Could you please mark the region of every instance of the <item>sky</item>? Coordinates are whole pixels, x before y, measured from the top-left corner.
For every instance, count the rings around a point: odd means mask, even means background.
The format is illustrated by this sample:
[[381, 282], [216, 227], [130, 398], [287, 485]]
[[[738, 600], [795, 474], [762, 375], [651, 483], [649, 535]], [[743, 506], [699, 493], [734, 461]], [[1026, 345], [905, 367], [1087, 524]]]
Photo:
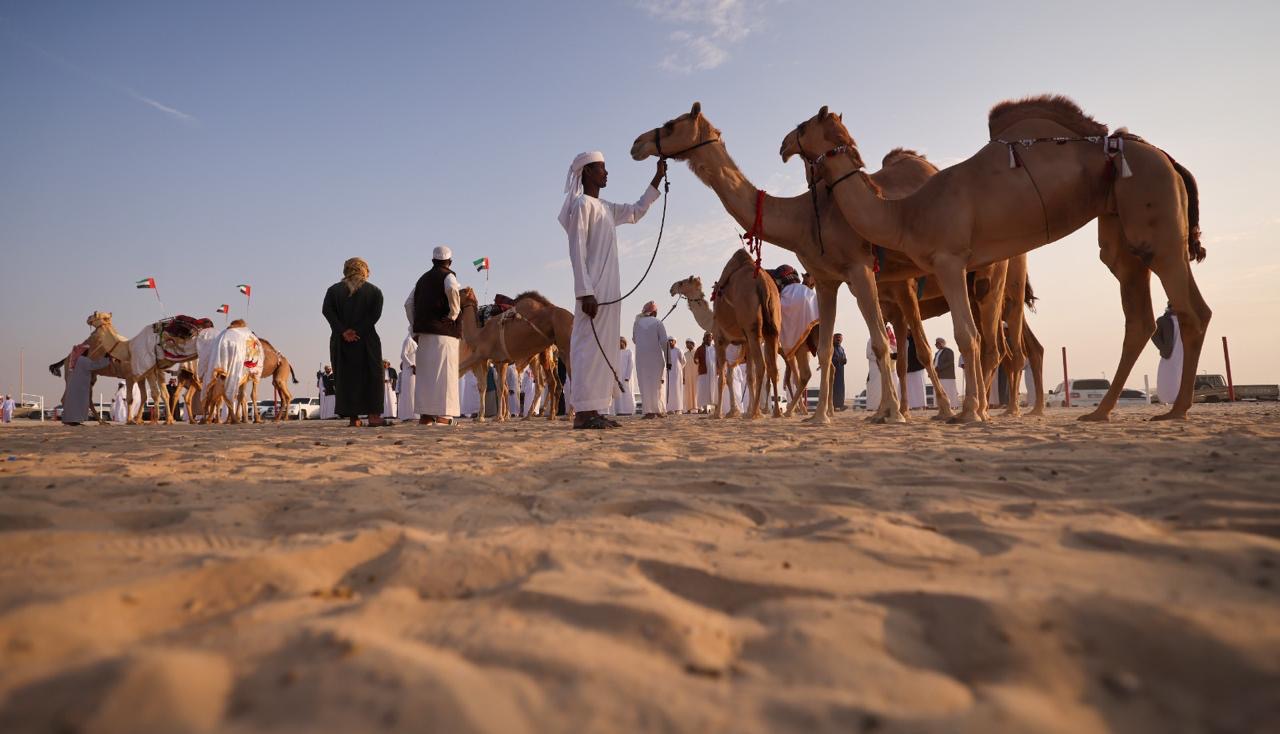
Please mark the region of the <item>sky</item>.
[[[962, 162], [987, 142], [986, 112], [1002, 99], [1049, 92], [1065, 94], [1112, 128], [1126, 125], [1186, 164], [1199, 181], [1206, 260], [1192, 271], [1214, 313], [1200, 370], [1223, 372], [1222, 336], [1228, 337], [1236, 382], [1279, 382], [1280, 215], [1272, 179], [1280, 169], [1280, 89], [1279, 4], [1269, 3], [1124, 2], [1087, 10], [1050, 3], [852, 2], [753, 0], [650, 0], [536, 3], [317, 2], [122, 3], [2, 0], [0, 21], [0, 392], [19, 393], [19, 361], [25, 365], [23, 390], [58, 403], [62, 385], [44, 369], [88, 334], [85, 317], [107, 310], [127, 337], [168, 313], [213, 317], [223, 302], [293, 360], [307, 396], [329, 347], [320, 301], [348, 256], [365, 257], [387, 301], [379, 327], [386, 357], [396, 363], [407, 326], [401, 305], [439, 243], [452, 247], [461, 282], [489, 295], [535, 289], [568, 308], [573, 291], [565, 235], [556, 221], [566, 168], [578, 151], [601, 149], [610, 169], [608, 200], [635, 201], [653, 173], [653, 161], [634, 163], [627, 154], [634, 137], [686, 111], [696, 99], [754, 185], [781, 196], [805, 191], [801, 163], [783, 164], [776, 152], [784, 135], [824, 104], [842, 114], [868, 162], [901, 145], [923, 150], [940, 167]], [[1030, 255], [1030, 277], [1042, 301], [1029, 321], [1049, 352], [1047, 384], [1061, 381], [1060, 348], [1067, 347], [1073, 377], [1110, 376], [1118, 360], [1124, 326], [1117, 283], [1098, 259], [1095, 224]], [[712, 282], [735, 247], [739, 230], [715, 197], [683, 164], [672, 163], [666, 234], [653, 272], [624, 308], [624, 333], [646, 299], [667, 311], [670, 283], [694, 273]], [[645, 221], [619, 229], [623, 288], [641, 277], [659, 228], [657, 204]], [[852, 349], [848, 380], [863, 382], [866, 332], [849, 291], [843, 290], [837, 324]], [[1158, 354], [1148, 345], [1127, 384], [1154, 383]], [[701, 334], [683, 305], [666, 320], [669, 333], [680, 338]], [[926, 321], [928, 335], [951, 339], [950, 318]], [[792, 254], [766, 245], [765, 264], [798, 263]], [[467, 265], [479, 256], [492, 259], [489, 281]], [[146, 276], [157, 279], [158, 294], [133, 287]], [[253, 285], [251, 305], [235, 289], [240, 282]]]

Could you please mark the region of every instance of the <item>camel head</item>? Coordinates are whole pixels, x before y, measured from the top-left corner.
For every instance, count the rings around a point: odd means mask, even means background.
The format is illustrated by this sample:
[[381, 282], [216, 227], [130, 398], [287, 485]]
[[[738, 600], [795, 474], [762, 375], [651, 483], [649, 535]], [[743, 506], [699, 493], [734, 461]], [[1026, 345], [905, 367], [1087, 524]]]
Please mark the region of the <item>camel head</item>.
[[671, 286], [670, 295], [674, 296], [679, 295], [691, 300], [704, 299], [704, 293], [700, 278], [696, 276], [689, 276], [688, 278], [678, 281]]
[[86, 320], [87, 325], [96, 329], [104, 325], [111, 326], [112, 312], [107, 312], [95, 311]]
[[631, 155], [634, 160], [640, 161], [653, 156], [663, 156], [677, 160], [685, 160], [692, 149], [706, 143], [720, 140], [721, 134], [701, 113], [700, 102], [695, 102], [689, 112], [673, 119], [661, 126], [642, 134], [636, 138], [631, 149]]
[[465, 287], [460, 290], [459, 295], [460, 310], [464, 310], [468, 307], [474, 308], [478, 308], [478, 302], [477, 297], [473, 289], [469, 287]]
[[794, 155], [800, 155], [802, 159], [808, 163], [812, 163], [839, 149], [851, 155], [856, 168], [865, 168], [855, 141], [844, 126], [841, 115], [829, 113], [827, 106], [823, 106], [815, 116], [801, 123], [783, 139], [780, 149], [782, 160], [786, 162]]

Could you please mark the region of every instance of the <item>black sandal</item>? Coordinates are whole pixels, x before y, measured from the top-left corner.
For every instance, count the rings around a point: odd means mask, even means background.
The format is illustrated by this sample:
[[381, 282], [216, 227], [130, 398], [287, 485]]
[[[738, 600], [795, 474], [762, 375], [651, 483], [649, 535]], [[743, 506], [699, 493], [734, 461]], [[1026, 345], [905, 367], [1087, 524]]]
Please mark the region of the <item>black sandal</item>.
[[595, 415], [585, 420], [582, 424], [573, 426], [574, 429], [610, 429], [618, 426], [599, 415]]

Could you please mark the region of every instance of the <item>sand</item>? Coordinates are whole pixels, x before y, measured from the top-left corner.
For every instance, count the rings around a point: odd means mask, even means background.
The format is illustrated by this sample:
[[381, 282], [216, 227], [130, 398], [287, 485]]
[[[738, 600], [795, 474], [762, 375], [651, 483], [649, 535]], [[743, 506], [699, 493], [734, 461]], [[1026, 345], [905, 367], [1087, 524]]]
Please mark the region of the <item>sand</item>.
[[1078, 424], [1079, 409], [973, 427], [865, 425], [859, 413], [841, 413], [830, 429], [784, 421], [634, 420], [616, 432], [574, 432], [542, 421], [443, 428], [350, 429], [334, 424], [149, 428], [44, 426], [26, 421], [0, 428], [0, 732], [406, 731], [475, 732], [1280, 732], [1280, 407], [1198, 405], [1187, 422], [1148, 424], [1153, 409], [1120, 410], [1112, 424]]

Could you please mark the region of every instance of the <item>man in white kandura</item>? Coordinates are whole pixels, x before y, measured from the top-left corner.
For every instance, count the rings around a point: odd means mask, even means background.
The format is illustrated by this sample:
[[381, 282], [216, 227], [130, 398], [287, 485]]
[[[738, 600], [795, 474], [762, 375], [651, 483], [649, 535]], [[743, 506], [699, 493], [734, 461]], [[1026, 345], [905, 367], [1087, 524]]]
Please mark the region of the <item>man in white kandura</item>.
[[650, 419], [664, 416], [667, 411], [665, 383], [670, 366], [667, 334], [664, 325], [657, 317], [657, 305], [651, 301], [644, 305], [633, 326], [633, 340], [635, 351], [636, 376], [639, 386], [645, 419]]
[[699, 375], [699, 367], [696, 357], [696, 349], [695, 342], [691, 339], [686, 339], [683, 363], [684, 367], [683, 406], [684, 411], [688, 413], [696, 413], [699, 409], [697, 398]]
[[622, 297], [618, 258], [616, 225], [637, 222], [659, 197], [657, 186], [665, 172], [665, 161], [659, 159], [654, 177], [640, 199], [635, 204], [616, 204], [599, 199], [600, 190], [607, 185], [607, 173], [602, 152], [594, 151], [578, 155], [571, 164], [565, 186], [566, 197], [558, 218], [568, 237], [569, 258], [574, 278], [575, 312], [569, 359], [573, 372], [569, 402], [576, 411], [574, 429], [603, 429], [620, 425], [599, 415], [610, 406], [616, 385], [616, 353], [613, 348], [620, 338], [621, 303], [609, 303]]
[[511, 416], [519, 416], [520, 412], [519, 395], [519, 377], [514, 364], [508, 364], [506, 369], [505, 388], [505, 393], [507, 401], [508, 413]]
[[420, 416], [420, 425], [434, 424], [453, 425], [453, 416], [460, 415], [459, 396], [459, 346], [461, 334], [460, 313], [460, 286], [450, 266], [452, 262], [452, 252], [447, 246], [434, 247], [432, 256], [433, 266], [417, 282], [405, 303], [405, 310], [418, 343], [415, 364], [415, 379], [414, 408]]
[[622, 390], [616, 394], [612, 412], [616, 415], [631, 415], [635, 413], [636, 409], [634, 393], [635, 389], [635, 358], [634, 351], [629, 347], [626, 339], [620, 337], [617, 367], [617, 373]]
[[675, 338], [667, 338], [668, 364], [666, 389], [667, 412], [679, 414], [684, 410], [684, 378], [685, 361], [684, 352], [677, 346]]
[[417, 343], [414, 337], [412, 322], [408, 328], [408, 333], [402, 345], [402, 351], [400, 363], [400, 371], [398, 381], [397, 418], [402, 421], [413, 420], [417, 415], [414, 409], [414, 396], [416, 385], [416, 363]]
[[478, 415], [480, 408], [477, 380], [474, 372], [470, 370], [460, 378], [460, 416], [468, 417]]
[[537, 411], [538, 406], [534, 404], [536, 385], [533, 375], [533, 369], [532, 365], [527, 365], [521, 373], [520, 382], [520, 417], [527, 417]]

